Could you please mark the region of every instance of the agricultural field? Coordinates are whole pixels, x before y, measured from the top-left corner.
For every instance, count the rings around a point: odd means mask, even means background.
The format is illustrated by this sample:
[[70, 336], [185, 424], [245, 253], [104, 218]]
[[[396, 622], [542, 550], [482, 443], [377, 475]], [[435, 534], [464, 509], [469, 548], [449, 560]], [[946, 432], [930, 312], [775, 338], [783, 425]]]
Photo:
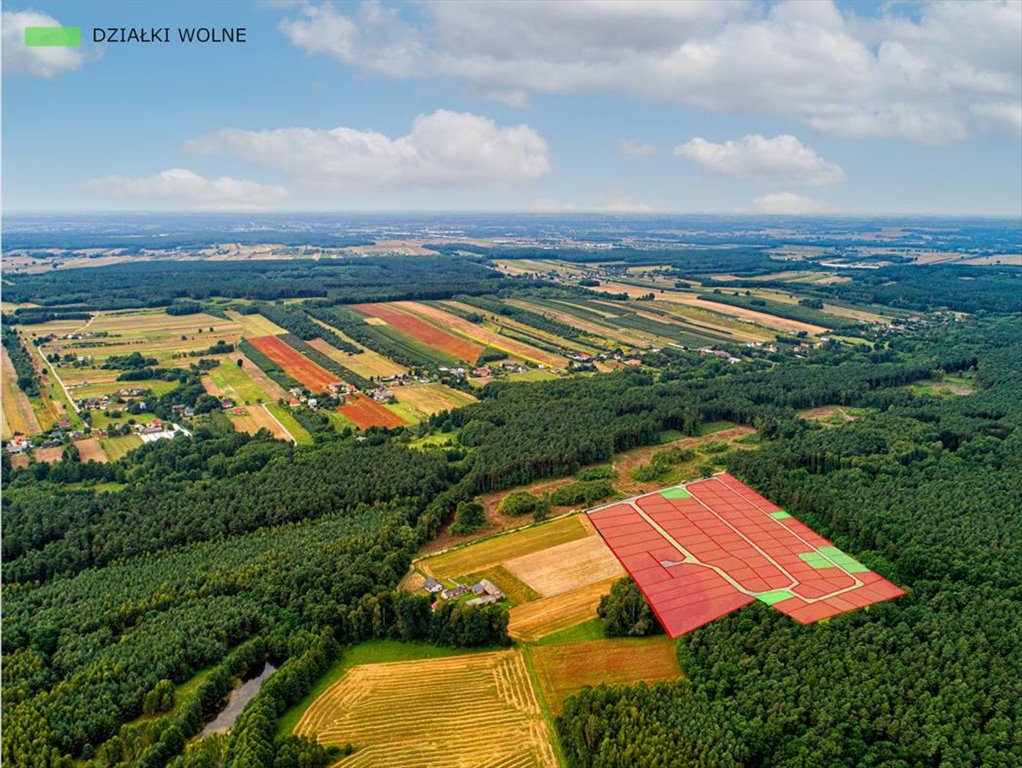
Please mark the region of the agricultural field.
[[329, 385], [339, 383], [340, 378], [308, 359], [277, 336], [248, 337], [250, 344], [283, 369], [285, 373], [298, 381], [313, 392], [324, 392], [328, 390]]
[[101, 446], [106, 455], [111, 462], [116, 461], [132, 450], [143, 445], [141, 438], [137, 435], [130, 435], [106, 438], [101, 441]]
[[532, 642], [590, 620], [596, 616], [596, 610], [602, 597], [610, 592], [611, 587], [620, 576], [582, 586], [567, 592], [523, 604], [512, 608], [510, 612], [509, 633], [513, 638], [525, 642]]
[[215, 357], [222, 363], [217, 367], [209, 370], [203, 377], [203, 383], [208, 392], [219, 397], [229, 397], [237, 403], [245, 405], [275, 401], [286, 396], [287, 392], [240, 352]]
[[227, 417], [237, 431], [253, 434], [257, 433], [260, 429], [267, 429], [275, 438], [294, 442], [294, 438], [272, 414], [262, 405], [240, 406], [242, 413], [238, 414], [235, 410], [227, 413]]
[[516, 340], [489, 329], [480, 324], [475, 324], [456, 315], [420, 302], [395, 302], [394, 306], [424, 318], [429, 321], [450, 329], [480, 345], [492, 347], [507, 353], [512, 357], [537, 363], [552, 368], [564, 368], [569, 361], [562, 355], [554, 354]]
[[43, 448], [40, 447], [33, 448], [32, 453], [36, 461], [51, 464], [60, 462], [63, 455], [63, 447], [59, 446]]
[[98, 463], [107, 463], [108, 457], [97, 438], [87, 438], [75, 441], [74, 444], [79, 454], [81, 462], [95, 461]]
[[259, 313], [249, 314], [244, 314], [234, 311], [225, 312], [229, 318], [240, 326], [242, 335], [246, 337], [275, 336], [288, 332]]
[[582, 585], [624, 575], [624, 571], [618, 561], [596, 536], [589, 535], [583, 538], [561, 544], [536, 552], [505, 560], [502, 565], [518, 579], [527, 584], [543, 596], [551, 596], [568, 592]]
[[601, 596], [607, 593], [613, 581], [624, 576], [624, 571], [582, 515], [572, 515], [523, 529], [500, 534], [475, 543], [415, 561], [415, 569], [446, 584], [473, 583], [481, 578], [488, 578], [499, 586], [508, 586], [508, 595], [511, 601], [509, 631], [516, 640], [532, 641], [595, 617], [595, 610]]
[[340, 337], [362, 349], [361, 354], [351, 354], [337, 349], [322, 339], [315, 339], [308, 342], [313, 347], [346, 368], [365, 378], [382, 378], [403, 375], [409, 372], [407, 368], [378, 353], [364, 347], [349, 339], [337, 330], [324, 326]]
[[419, 660], [354, 666], [310, 705], [293, 730], [298, 735], [315, 735], [321, 744], [342, 746], [351, 742], [356, 752], [339, 765], [362, 768], [456, 766], [502, 766], [506, 768], [557, 767], [550, 729], [544, 717], [521, 651], [511, 650]]
[[549, 645], [537, 644], [528, 649], [541, 690], [552, 714], [560, 714], [565, 699], [587, 685], [648, 683], [679, 678], [682, 674], [674, 643], [665, 634], [651, 637], [603, 639]]
[[398, 427], [407, 425], [406, 420], [400, 415], [386, 406], [359, 392], [345, 398], [346, 402], [336, 410], [360, 429], [374, 426], [391, 427]]
[[440, 383], [404, 386], [393, 389], [397, 403], [394, 409], [409, 416], [409, 421], [420, 421], [439, 412], [446, 410], [452, 410], [475, 402], [476, 398], [469, 394], [452, 388]]
[[448, 332], [416, 315], [406, 311], [397, 304], [382, 304], [354, 304], [352, 308], [385, 323], [389, 327], [446, 356], [470, 364], [475, 363], [485, 346]]
[[[241, 329], [237, 323], [203, 313], [173, 316], [161, 310], [132, 310], [94, 313], [88, 322], [76, 321], [74, 327], [69, 327], [68, 321], [58, 321], [30, 326], [20, 332], [27, 338], [51, 335], [56, 337], [38, 348], [42, 355], [71, 355], [82, 359], [75, 363], [46, 364], [70, 397], [77, 399], [110, 395], [127, 386], [145, 387], [158, 395], [173, 389], [177, 383], [159, 380], [137, 380], [127, 383], [116, 380], [123, 370], [102, 368], [108, 358], [138, 353], [147, 358], [154, 358], [159, 367], [185, 367], [198, 357], [181, 357], [210, 348], [218, 341], [235, 344], [241, 337]], [[65, 337], [72, 334], [87, 337], [70, 339]]]
[[17, 374], [9, 358], [5, 348], [0, 348], [0, 355], [2, 355], [2, 407], [2, 439], [8, 440], [16, 433], [27, 435], [33, 435], [41, 432], [40, 424], [26, 395], [17, 385]]
[[417, 565], [423, 572], [436, 578], [480, 571], [515, 557], [540, 551], [559, 544], [578, 539], [592, 534], [592, 529], [586, 526], [578, 515], [567, 517], [486, 539], [420, 560]]

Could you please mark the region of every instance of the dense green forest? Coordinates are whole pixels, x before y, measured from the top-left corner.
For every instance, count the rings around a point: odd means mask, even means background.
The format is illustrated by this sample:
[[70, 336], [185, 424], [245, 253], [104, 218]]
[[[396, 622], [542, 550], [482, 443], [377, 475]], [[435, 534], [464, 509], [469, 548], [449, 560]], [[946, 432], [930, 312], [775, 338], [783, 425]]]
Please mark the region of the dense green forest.
[[[888, 405], [837, 430], [801, 423], [770, 439], [754, 452], [738, 452], [729, 457], [732, 471], [909, 591], [908, 597], [803, 627], [757, 604], [705, 626], [682, 639], [678, 650], [688, 681], [652, 686], [596, 688], [571, 698], [557, 725], [573, 766], [831, 766], [1012, 766], [1022, 759], [1018, 725], [1022, 712], [1022, 617], [1017, 610], [1022, 593], [1022, 437], [1020, 347], [1015, 319], [985, 326], [975, 336], [978, 394], [960, 398], [917, 398]], [[913, 353], [926, 345], [905, 338], [895, 345]]]
[[[334, 758], [309, 742], [275, 738], [277, 716], [306, 693], [348, 644], [380, 636], [460, 646], [507, 644], [507, 615], [503, 607], [430, 609], [428, 599], [394, 591], [418, 548], [484, 492], [572, 474], [626, 449], [659, 443], [665, 431], [693, 436], [719, 420], [756, 427], [758, 447], [720, 455], [732, 471], [911, 593], [906, 597], [805, 627], [756, 604], [701, 628], [678, 643], [684, 682], [586, 689], [568, 700], [556, 727], [571, 766], [855, 766], [1018, 765], [1020, 760], [1022, 545], [1022, 384], [1019, 318], [1001, 287], [984, 297], [931, 286], [933, 307], [964, 301], [983, 311], [970, 318], [930, 316], [906, 329], [876, 330], [867, 345], [821, 344], [803, 354], [732, 365], [677, 349], [649, 356], [646, 368], [531, 383], [491, 382], [473, 405], [436, 415], [416, 429], [319, 434], [311, 447], [234, 433], [213, 419], [186, 437], [146, 444], [114, 464], [82, 464], [73, 450], [59, 463], [14, 470], [3, 455], [3, 759], [17, 766], [206, 766], [199, 756], [180, 757], [185, 744], [217, 710], [235, 678], [256, 674], [268, 660], [278, 667], [242, 714], [223, 748], [227, 766], [326, 765]], [[417, 257], [399, 268], [384, 259], [273, 262], [145, 265], [84, 270], [19, 278], [11, 288], [46, 305], [61, 289], [94, 307], [106, 302], [318, 297], [301, 309], [267, 304], [266, 314], [303, 342], [318, 320], [410, 366], [436, 362], [362, 321], [344, 302], [372, 298], [457, 298], [484, 312], [498, 311], [483, 295], [522, 287], [473, 261], [444, 259]], [[626, 582], [603, 607], [621, 635], [654, 631]], [[154, 401], [158, 414], [186, 401], [217, 410], [192, 369], [179, 371], [179, 387]], [[579, 476], [561, 492], [582, 504], [613, 489], [598, 469]], [[798, 410], [833, 404], [857, 408], [854, 422], [830, 427], [798, 418]], [[135, 719], [199, 673], [202, 679], [188, 705]], [[918, 383], [962, 374], [977, 390], [965, 396], [942, 395]], [[454, 446], [412, 448], [414, 438], [431, 433], [452, 436]], [[272, 373], [273, 364], [244, 341], [239, 348]], [[514, 319], [542, 330], [545, 319], [515, 312]], [[884, 301], [883, 284], [868, 282], [871, 300]], [[142, 279], [152, 279], [151, 298], [141, 299]]]
[[[144, 261], [73, 270], [62, 270], [12, 277], [5, 289], [5, 301], [39, 303], [45, 308], [72, 306], [78, 310], [165, 306], [179, 299], [201, 300], [218, 297], [266, 300], [324, 297], [339, 303], [447, 298], [457, 293], [491, 293], [507, 280], [500, 273], [477, 260], [467, 258], [453, 259], [444, 256], [376, 257], [247, 261]], [[284, 325], [301, 337], [302, 332]]]

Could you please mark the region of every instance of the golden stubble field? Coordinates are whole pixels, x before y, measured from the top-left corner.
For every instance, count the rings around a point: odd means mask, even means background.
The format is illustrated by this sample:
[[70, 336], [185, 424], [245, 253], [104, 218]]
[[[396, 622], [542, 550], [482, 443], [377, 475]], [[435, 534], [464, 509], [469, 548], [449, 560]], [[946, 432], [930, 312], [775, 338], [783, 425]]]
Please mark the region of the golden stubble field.
[[481, 768], [556, 768], [549, 726], [542, 713], [521, 651], [511, 650], [432, 659], [355, 666], [311, 704], [294, 730], [298, 735], [315, 735], [321, 744], [343, 746], [350, 742], [357, 751], [341, 763], [347, 768], [432, 768], [436, 766], [477, 766]]

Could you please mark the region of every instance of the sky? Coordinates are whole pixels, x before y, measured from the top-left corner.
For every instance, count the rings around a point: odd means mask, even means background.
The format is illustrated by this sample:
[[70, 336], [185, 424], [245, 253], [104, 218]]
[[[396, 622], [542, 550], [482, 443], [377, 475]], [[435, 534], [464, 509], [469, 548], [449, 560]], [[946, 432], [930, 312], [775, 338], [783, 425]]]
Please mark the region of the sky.
[[[604, 211], [610, 213], [776, 213], [1022, 215], [1022, 2], [712, 2], [618, 2], [614, 0], [479, 2], [116, 2], [4, 0], [2, 18], [3, 211], [237, 210], [414, 211]], [[25, 26], [81, 26], [81, 48], [26, 48]], [[170, 27], [170, 43], [94, 43], [93, 29]], [[246, 43], [181, 43], [178, 27], [245, 27]]]

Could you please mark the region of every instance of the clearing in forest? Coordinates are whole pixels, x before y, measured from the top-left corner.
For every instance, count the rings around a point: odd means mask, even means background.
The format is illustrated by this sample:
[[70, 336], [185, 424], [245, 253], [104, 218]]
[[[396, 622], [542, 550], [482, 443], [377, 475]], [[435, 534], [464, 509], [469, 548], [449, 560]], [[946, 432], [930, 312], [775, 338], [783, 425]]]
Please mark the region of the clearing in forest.
[[314, 735], [321, 744], [343, 746], [349, 742], [356, 748], [353, 756], [344, 760], [342, 765], [363, 768], [394, 766], [429, 768], [433, 766], [502, 766], [506, 768], [556, 767], [549, 728], [543, 716], [521, 651], [511, 650], [411, 661], [355, 666], [314, 701], [297, 724], [295, 734]]
[[587, 513], [602, 537], [641, 589], [670, 637], [677, 637], [758, 599], [805, 624], [905, 594], [904, 591], [842, 552], [811, 529], [727, 473], [599, 507]]

